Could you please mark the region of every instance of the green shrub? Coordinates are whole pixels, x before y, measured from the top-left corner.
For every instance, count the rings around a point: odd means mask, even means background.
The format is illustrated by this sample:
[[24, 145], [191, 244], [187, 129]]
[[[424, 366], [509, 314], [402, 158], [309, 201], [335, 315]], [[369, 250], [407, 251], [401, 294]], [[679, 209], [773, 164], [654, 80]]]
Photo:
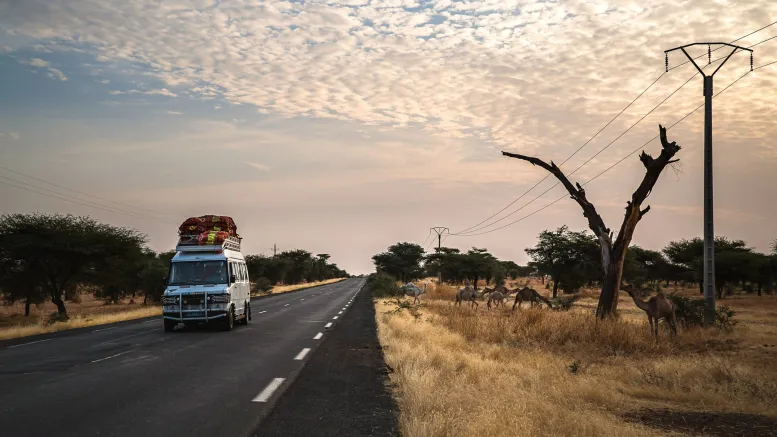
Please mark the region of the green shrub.
[[[668, 295], [667, 298], [674, 304], [677, 323], [684, 327], [699, 326], [705, 326], [704, 321], [704, 309], [705, 303], [704, 299], [694, 299], [678, 295]], [[739, 322], [733, 319], [734, 313], [731, 309], [725, 306], [719, 306], [716, 310], [716, 320], [715, 325], [717, 328], [729, 331]]]
[[398, 297], [404, 294], [400, 288], [396, 284], [396, 279], [392, 276], [380, 273], [371, 275], [368, 277], [367, 284], [371, 288], [373, 297], [379, 298], [392, 297]]
[[58, 312], [54, 312], [49, 315], [48, 320], [48, 324], [54, 324], [60, 322], [65, 322], [69, 320], [69, 318], [68, 314], [59, 314]]
[[572, 307], [574, 302], [579, 299], [579, 295], [570, 295], [566, 296], [562, 296], [555, 298], [549, 299], [551, 303], [554, 310], [565, 311], [569, 311]]
[[271, 282], [268, 278], [264, 277], [259, 277], [254, 285], [254, 292], [262, 293], [266, 293], [272, 290], [273, 286]]

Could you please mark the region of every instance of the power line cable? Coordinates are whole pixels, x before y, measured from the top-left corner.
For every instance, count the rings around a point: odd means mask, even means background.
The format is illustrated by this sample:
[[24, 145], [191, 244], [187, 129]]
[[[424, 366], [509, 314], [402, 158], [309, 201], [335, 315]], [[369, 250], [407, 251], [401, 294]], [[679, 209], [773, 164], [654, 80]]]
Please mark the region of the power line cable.
[[[535, 200], [533, 200], [517, 210], [498, 220], [481, 227], [479, 226], [488, 221], [501, 213], [521, 199], [547, 179], [550, 175], [548, 174], [518, 197], [506, 206], [492, 215], [477, 224], [457, 233], [453, 233], [452, 235], [460, 235], [471, 232], [476, 232], [486, 228], [500, 222], [510, 216], [519, 211], [529, 204]], [[618, 114], [611, 120], [602, 128], [572, 154], [561, 163], [560, 166], [564, 164], [576, 154], [616, 119], [637, 100], [654, 85], [657, 81], [663, 77], [666, 72], [664, 72], [652, 83], [634, 99]], [[777, 24], [777, 20], [765, 26], [739, 38], [735, 39], [732, 43], [738, 41], [776, 24]], [[777, 37], [777, 36], [773, 37], [752, 45], [747, 48], [750, 48], [768, 41]], [[693, 76], [680, 87], [681, 88], [691, 80], [695, 75]], [[709, 64], [719, 61], [718, 60], [723, 59], [724, 58], [719, 58]], [[673, 69], [685, 64], [689, 62], [684, 63], [672, 68]], [[712, 51], [716, 51], [723, 47], [719, 47]], [[594, 156], [594, 157], [598, 155], [601, 151]], [[543, 194], [545, 193], [550, 190], [546, 190]], [[694, 59], [704, 56], [702, 55]], [[605, 149], [609, 147], [609, 144]], [[629, 131], [627, 130], [624, 134]], [[558, 185], [557, 183], [554, 187]]]
[[105, 208], [111, 211], [140, 218], [170, 222], [160, 218], [122, 209], [121, 208], [105, 205], [95, 202], [79, 198], [42, 187], [4, 176], [0, 176], [0, 179], [4, 179], [15, 183], [20, 184], [60, 196], [64, 196], [69, 199], [73, 199], [79, 202], [84, 202], [90, 206]]
[[[626, 129], [626, 130], [591, 157], [578, 166], [570, 173], [566, 176], [571, 176], [611, 146], [622, 137], [641, 122], [648, 116], [686, 85], [697, 75], [695, 73], [679, 87], [668, 96], [655, 106], [638, 120]], [[498, 220], [471, 232], [478, 232], [504, 220], [527, 207], [548, 192], [560, 184], [560, 182], [556, 182], [555, 184], [519, 208]], [[465, 236], [467, 235], [455, 234], [461, 236]], [[550, 177], [549, 173], [545, 178]]]
[[[486, 231], [474, 234], [462, 235], [456, 235], [466, 237], [486, 234], [500, 230], [524, 220], [546, 209], [570, 195], [566, 193], [537, 210], [503, 226]], [[637, 152], [659, 137], [658, 134], [648, 141], [628, 154], [623, 157], [617, 162], [584, 183], [583, 182], [582, 187], [587, 185]], [[666, 129], [669, 130], [684, 120], [704, 106], [703, 104], [697, 107]], [[712, 97], [713, 99], [724, 92], [751, 72], [748, 71]], [[766, 67], [765, 66], [777, 63], [777, 60], [768, 64], [765, 64], [755, 69]]]
[[0, 165], [0, 169], [2, 169], [18, 175], [19, 175], [63, 189], [72, 192], [97, 199], [104, 201], [113, 203], [124, 206], [143, 210], [156, 213], [168, 215], [177, 215], [172, 213], [168, 212], [154, 210], [140, 207], [115, 201], [86, 193], [81, 191], [76, 190], [41, 179], [16, 171]]
[[[696, 73], [688, 79], [688, 80], [649, 112], [610, 143], [566, 176], [570, 176], [573, 174], [608, 148], [616, 141], [635, 126], [641, 122], [648, 115], [660, 106], [673, 95], [693, 79], [696, 75]], [[520, 211], [560, 184], [560, 182], [556, 182], [555, 184], [516, 210], [502, 218], [472, 231], [470, 233], [475, 232], [475, 235], [482, 235], [479, 232], [502, 221]], [[764, 43], [776, 38], [776, 37], [771, 37], [752, 45], [748, 48]], [[705, 68], [724, 58], [722, 57], [701, 68]], [[464, 234], [464, 231], [452, 235], [463, 236], [469, 236]], [[540, 184], [538, 183], [527, 191], [524, 195]], [[773, 63], [768, 63], [757, 68], [762, 68]], [[548, 178], [551, 175], [547, 174], [541, 182]]]
[[131, 216], [137, 218], [144, 218], [150, 220], [163, 222], [168, 223], [174, 223], [174, 222], [153, 218], [145, 216], [138, 216], [129, 214], [111, 209], [101, 207], [84, 203], [70, 199], [33, 190], [27, 188], [23, 186], [20, 186], [6, 182], [0, 181], [0, 184], [2, 184], [33, 193], [61, 200], [68, 202], [77, 204], [101, 210], [118, 214]]
[[[614, 117], [598, 131], [561, 163], [561, 166], [574, 156], [588, 144], [621, 115], [630, 107], [656, 83], [667, 73], [664, 72], [658, 76], [655, 80], [625, 107]], [[506, 206], [494, 214], [477, 224], [455, 234], [454, 235], [466, 233], [475, 228], [477, 228], [482, 224], [496, 216], [514, 204], [547, 179], [550, 175], [548, 174], [518, 197]], [[485, 228], [504, 219], [504, 218], [483, 227]], [[471, 232], [477, 232], [477, 229]]]

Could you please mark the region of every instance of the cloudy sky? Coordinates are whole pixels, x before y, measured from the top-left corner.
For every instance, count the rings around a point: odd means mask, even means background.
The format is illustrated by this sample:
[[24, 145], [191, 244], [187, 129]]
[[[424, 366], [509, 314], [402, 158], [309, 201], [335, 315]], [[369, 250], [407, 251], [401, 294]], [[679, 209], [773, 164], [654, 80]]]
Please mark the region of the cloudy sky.
[[[53, 212], [83, 214], [148, 233], [151, 247], [163, 251], [174, 246], [178, 224], [188, 216], [212, 213], [234, 216], [247, 252], [269, 252], [272, 245], [330, 253], [336, 263], [354, 273], [372, 271], [371, 256], [397, 241], [425, 243], [431, 226], [445, 226], [457, 234], [505, 207], [546, 175], [540, 169], [501, 156], [500, 150], [517, 151], [563, 162], [654, 81], [655, 85], [562, 167], [569, 173], [596, 155], [571, 178], [584, 183], [644, 144], [647, 152], [658, 153], [658, 123], [671, 126], [703, 102], [702, 80], [690, 64], [664, 73], [664, 50], [691, 42], [721, 41], [753, 46], [755, 67], [777, 60], [777, 24], [741, 38], [777, 20], [777, 2], [758, 0], [555, 1], [349, 0], [338, 1], [176, 0], [4, 0], [0, 10], [0, 212]], [[763, 251], [776, 236], [777, 142], [777, 64], [750, 72], [750, 56], [736, 53], [715, 76], [715, 92], [742, 78], [714, 100], [716, 233], [744, 240]], [[637, 229], [635, 243], [657, 249], [673, 239], [702, 235], [702, 113], [700, 109], [670, 130], [669, 137], [682, 146], [680, 168], [665, 173], [649, 199], [652, 209]], [[499, 257], [523, 263], [539, 232], [566, 224], [575, 230], [586, 227], [579, 209], [568, 197], [515, 224], [484, 234], [536, 211], [564, 195], [560, 185], [534, 200], [556, 182], [549, 178], [487, 224], [512, 215], [469, 236], [448, 236], [443, 245], [460, 248], [485, 247]], [[635, 154], [585, 186], [610, 227], [618, 228], [626, 201], [644, 173]], [[678, 51], [669, 56], [670, 68], [682, 64], [685, 56]], [[712, 53], [712, 61], [729, 53], [723, 48]], [[692, 55], [705, 55], [707, 47], [692, 48]]]

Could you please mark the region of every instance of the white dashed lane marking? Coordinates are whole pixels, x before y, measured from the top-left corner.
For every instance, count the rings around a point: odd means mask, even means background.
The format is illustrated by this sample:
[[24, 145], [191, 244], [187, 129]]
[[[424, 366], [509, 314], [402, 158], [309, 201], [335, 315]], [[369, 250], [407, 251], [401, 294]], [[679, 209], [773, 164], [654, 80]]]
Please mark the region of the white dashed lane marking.
[[332, 326], [332, 323], [330, 322], [326, 324], [325, 327], [326, 328], [328, 328]]
[[9, 348], [12, 348], [19, 347], [32, 344], [48, 341], [53, 340], [51, 339], [43, 339], [45, 340], [41, 340], [24, 343], [12, 346], [7, 347]]
[[319, 332], [314, 338], [314, 340], [318, 340], [322, 338], [323, 336], [323, 334]]
[[272, 395], [280, 386], [285, 380], [285, 378], [274, 378], [267, 387], [254, 398], [251, 402], [267, 402]]
[[95, 360], [94, 360], [89, 363], [94, 363], [106, 360], [117, 357], [124, 354], [131, 352], [132, 351], [125, 351], [111, 356]]
[[311, 349], [309, 348], [303, 348], [300, 353], [295, 356], [294, 360], [303, 360], [305, 356], [309, 353]]

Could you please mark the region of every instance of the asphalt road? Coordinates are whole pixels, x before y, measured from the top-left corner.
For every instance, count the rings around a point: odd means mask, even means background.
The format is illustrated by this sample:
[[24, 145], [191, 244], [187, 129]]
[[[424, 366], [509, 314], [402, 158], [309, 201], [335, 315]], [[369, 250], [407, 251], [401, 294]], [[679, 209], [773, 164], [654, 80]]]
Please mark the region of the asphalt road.
[[3, 436], [166, 436], [243, 436], [251, 434], [316, 350], [317, 346], [337, 324], [364, 283], [364, 279], [351, 279], [337, 283], [252, 302], [253, 321], [247, 326], [237, 325], [232, 332], [178, 327], [175, 333], [164, 333], [161, 318], [102, 329], [97, 327], [87, 332], [0, 348], [0, 429]]

